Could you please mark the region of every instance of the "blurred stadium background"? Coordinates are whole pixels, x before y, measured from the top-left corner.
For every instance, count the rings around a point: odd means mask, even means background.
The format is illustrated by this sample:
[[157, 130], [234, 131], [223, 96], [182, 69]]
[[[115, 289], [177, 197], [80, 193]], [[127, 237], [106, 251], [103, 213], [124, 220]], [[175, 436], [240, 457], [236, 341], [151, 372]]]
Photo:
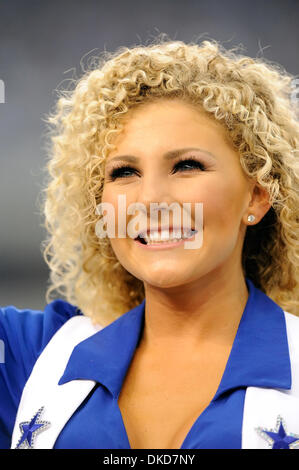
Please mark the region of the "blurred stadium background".
[[5, 103], [0, 103], [0, 214], [1, 218], [0, 245], [0, 306], [14, 305], [20, 308], [43, 309], [46, 303], [45, 298], [48, 269], [42, 257], [40, 245], [45, 236], [37, 203], [44, 176], [42, 169], [45, 162], [44, 136], [45, 125], [42, 119], [51, 110], [56, 98], [55, 89], [63, 86], [62, 80], [82, 75], [81, 63], [86, 64], [89, 57], [105, 50], [113, 50], [123, 45], [130, 46], [147, 42], [160, 33], [166, 33], [170, 39], [189, 41], [212, 38], [218, 40], [226, 47], [243, 46], [245, 55], [262, 57], [280, 64], [289, 72], [295, 75], [299, 73], [299, 30], [298, 26], [299, 0], [253, 0], [249, 1], [231, 0], [154, 0], [150, 1], [138, 0], [115, 1], [101, 0], [0, 0], [0, 78], [5, 84]]

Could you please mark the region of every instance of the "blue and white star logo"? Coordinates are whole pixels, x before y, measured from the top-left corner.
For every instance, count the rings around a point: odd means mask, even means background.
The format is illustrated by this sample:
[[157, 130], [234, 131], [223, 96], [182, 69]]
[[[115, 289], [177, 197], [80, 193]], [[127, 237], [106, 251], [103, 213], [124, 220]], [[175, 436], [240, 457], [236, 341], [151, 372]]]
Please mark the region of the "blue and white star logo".
[[16, 448], [33, 448], [36, 435], [37, 434], [47, 428], [50, 424], [50, 422], [44, 421], [39, 421], [40, 416], [44, 408], [45, 407], [41, 407], [33, 417], [30, 422], [23, 422], [19, 424], [22, 435], [16, 447]]
[[256, 431], [267, 441], [270, 448], [275, 449], [290, 449], [299, 448], [299, 435], [291, 433], [287, 436], [286, 425], [282, 417], [278, 414], [276, 425], [276, 430], [270, 429], [271, 430], [264, 429], [260, 427], [256, 428]]

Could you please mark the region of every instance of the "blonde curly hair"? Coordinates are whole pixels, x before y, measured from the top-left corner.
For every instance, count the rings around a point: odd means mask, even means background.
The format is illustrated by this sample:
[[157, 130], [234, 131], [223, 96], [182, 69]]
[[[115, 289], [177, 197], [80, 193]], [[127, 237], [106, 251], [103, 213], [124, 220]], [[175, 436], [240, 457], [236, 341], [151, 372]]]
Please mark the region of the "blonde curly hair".
[[298, 146], [299, 124], [291, 97], [293, 77], [279, 66], [263, 59], [247, 57], [236, 52], [237, 48], [227, 50], [215, 40], [205, 40], [198, 44], [158, 37], [151, 44], [119, 48], [115, 53], [103, 52], [81, 78], [74, 80], [74, 89], [58, 91], [59, 95], [54, 111], [49, 113], [46, 118], [49, 141], [48, 157], [45, 169], [47, 173], [42, 209], [48, 236], [42, 243], [43, 256], [50, 269], [50, 284], [46, 293], [47, 303], [59, 294], [96, 322], [106, 325], [142, 302], [145, 294], [143, 282], [126, 271], [115, 256], [108, 238], [97, 238], [95, 226], [100, 217], [96, 210], [103, 192], [105, 162], [109, 151], [114, 147], [113, 140], [123, 128], [122, 119], [130, 109], [143, 103], [162, 98], [179, 98], [200, 107], [224, 126], [234, 146], [239, 152], [241, 166], [246, 174], [268, 190], [271, 208], [257, 225], [247, 226], [242, 255], [243, 274], [286, 311], [299, 316], [298, 267], [299, 263], [298, 232], [299, 218], [298, 169]]

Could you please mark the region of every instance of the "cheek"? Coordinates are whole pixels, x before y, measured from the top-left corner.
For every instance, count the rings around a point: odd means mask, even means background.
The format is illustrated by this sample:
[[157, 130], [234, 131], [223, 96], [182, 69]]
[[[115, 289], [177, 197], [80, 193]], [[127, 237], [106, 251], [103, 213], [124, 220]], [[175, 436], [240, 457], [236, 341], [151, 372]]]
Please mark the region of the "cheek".
[[111, 238], [110, 240], [111, 246], [116, 256], [123, 265], [123, 258], [126, 259], [125, 252], [126, 244], [124, 241], [124, 239], [118, 238]]
[[230, 230], [234, 225], [240, 221], [242, 213], [244, 189], [241, 184], [237, 184], [232, 178], [228, 179], [212, 177], [207, 180], [201, 182], [199, 181], [196, 186], [184, 190], [184, 200], [193, 203], [199, 202], [203, 203], [203, 225], [207, 227], [214, 227], [218, 229], [227, 227]]
[[115, 238], [117, 239], [110, 239], [111, 246], [116, 258], [123, 267], [129, 272], [138, 278], [138, 276], [140, 265], [140, 256], [138, 260], [133, 252], [129, 248], [127, 239]]
[[104, 185], [101, 202], [108, 202], [113, 204], [113, 201], [115, 201], [115, 193], [108, 187], [110, 186]]
[[107, 203], [111, 206], [111, 210], [113, 208], [114, 215], [115, 219], [115, 224], [117, 224], [118, 211], [119, 199], [119, 193], [111, 188], [109, 187], [105, 187], [104, 185], [101, 202], [107, 204]]
[[126, 239], [122, 237], [126, 232], [127, 225], [130, 217], [127, 213], [128, 207], [134, 200], [128, 193], [123, 190], [119, 190], [119, 188], [111, 187], [104, 188], [101, 202], [109, 205], [109, 213], [106, 212], [104, 216], [106, 220], [109, 224], [114, 225], [115, 238], [111, 237], [110, 240], [113, 249], [116, 251], [125, 249]]

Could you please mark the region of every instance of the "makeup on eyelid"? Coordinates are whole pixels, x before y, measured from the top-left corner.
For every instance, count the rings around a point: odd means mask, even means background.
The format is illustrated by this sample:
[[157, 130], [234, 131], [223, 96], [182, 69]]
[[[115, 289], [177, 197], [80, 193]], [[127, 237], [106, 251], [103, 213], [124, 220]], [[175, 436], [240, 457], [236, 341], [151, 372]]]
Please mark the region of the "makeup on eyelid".
[[[185, 172], [189, 172], [200, 169], [198, 170], [205, 171], [206, 169], [206, 165], [201, 161], [196, 158], [196, 157], [191, 156], [189, 157], [180, 157], [174, 166], [174, 168], [180, 165], [193, 165], [193, 168], [190, 168], [186, 170], [180, 170]], [[135, 171], [137, 170], [133, 167], [126, 164], [124, 165], [120, 164], [117, 164], [110, 170], [108, 175], [111, 180], [113, 180], [123, 176], [119, 176], [121, 172], [121, 170], [124, 171], [128, 171], [132, 170]], [[177, 172], [172, 172], [175, 173]]]

